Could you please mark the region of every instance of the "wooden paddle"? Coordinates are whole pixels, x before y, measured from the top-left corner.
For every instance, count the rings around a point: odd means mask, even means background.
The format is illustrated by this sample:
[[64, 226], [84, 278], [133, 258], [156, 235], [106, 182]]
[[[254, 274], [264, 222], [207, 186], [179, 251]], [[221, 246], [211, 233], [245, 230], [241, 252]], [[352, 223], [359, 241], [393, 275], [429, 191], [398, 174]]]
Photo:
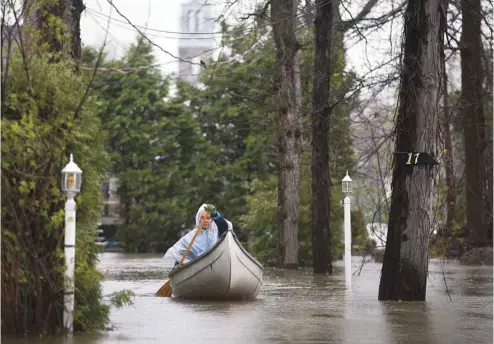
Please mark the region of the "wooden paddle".
[[[201, 231], [203, 227], [207, 217], [209, 216], [209, 213], [205, 211], [204, 216], [197, 231], [196, 232], [193, 237], [178, 265], [180, 267], [188, 254], [197, 236]], [[172, 290], [170, 282], [170, 280], [167, 280], [164, 284], [155, 294], [155, 296], [164, 297], [171, 297], [172, 295]]]

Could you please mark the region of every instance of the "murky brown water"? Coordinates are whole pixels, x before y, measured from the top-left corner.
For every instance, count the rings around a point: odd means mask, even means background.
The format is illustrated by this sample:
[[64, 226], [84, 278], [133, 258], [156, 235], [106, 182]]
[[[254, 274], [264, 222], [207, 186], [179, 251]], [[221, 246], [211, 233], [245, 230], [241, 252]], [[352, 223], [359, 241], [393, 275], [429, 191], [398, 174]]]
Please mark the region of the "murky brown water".
[[[335, 275], [326, 277], [314, 276], [304, 271], [290, 272], [268, 269], [264, 278], [264, 286], [257, 300], [250, 302], [189, 302], [153, 297], [154, 292], [162, 285], [165, 274], [161, 266], [161, 256], [130, 255], [106, 253], [101, 256], [100, 266], [106, 277], [104, 284], [104, 295], [123, 289], [132, 289], [136, 295], [133, 306], [113, 310], [111, 316], [113, 330], [99, 335], [83, 335], [61, 341], [47, 340], [39, 343], [108, 344], [120, 343], [137, 344], [150, 344], [161, 343], [172, 344], [233, 343], [237, 344], [312, 343], [418, 343], [422, 344], [493, 343], [493, 278], [492, 267], [465, 267], [452, 262], [441, 268], [438, 261], [431, 261], [427, 295], [427, 302], [405, 302], [393, 303], [377, 302], [377, 295], [381, 264], [366, 263], [360, 276], [354, 276], [351, 291], [344, 289], [343, 266], [341, 261], [335, 263]], [[354, 256], [353, 264], [355, 271], [362, 260]], [[443, 277], [443, 271], [451, 298], [449, 299]]]

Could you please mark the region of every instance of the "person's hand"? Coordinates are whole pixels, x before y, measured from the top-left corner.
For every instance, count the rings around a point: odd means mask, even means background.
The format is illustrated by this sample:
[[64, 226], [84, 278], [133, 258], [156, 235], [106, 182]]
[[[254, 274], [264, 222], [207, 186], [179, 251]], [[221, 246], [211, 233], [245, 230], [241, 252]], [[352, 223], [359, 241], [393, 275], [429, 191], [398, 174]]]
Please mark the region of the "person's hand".
[[210, 204], [207, 204], [205, 208], [203, 209], [211, 216], [216, 213], [216, 209], [214, 205]]

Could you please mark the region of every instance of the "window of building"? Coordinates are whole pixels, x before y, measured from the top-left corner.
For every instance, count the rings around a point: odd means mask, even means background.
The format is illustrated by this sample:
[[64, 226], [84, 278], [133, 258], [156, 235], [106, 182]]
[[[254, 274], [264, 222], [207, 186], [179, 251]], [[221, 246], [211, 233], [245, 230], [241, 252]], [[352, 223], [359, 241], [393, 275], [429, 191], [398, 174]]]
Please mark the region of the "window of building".
[[193, 11], [189, 9], [189, 10], [186, 11], [185, 19], [185, 23], [186, 31], [188, 32], [192, 32], [193, 24], [192, 19], [192, 13]]
[[194, 14], [195, 20], [195, 32], [200, 32], [201, 28], [201, 16], [200, 9], [197, 9]]

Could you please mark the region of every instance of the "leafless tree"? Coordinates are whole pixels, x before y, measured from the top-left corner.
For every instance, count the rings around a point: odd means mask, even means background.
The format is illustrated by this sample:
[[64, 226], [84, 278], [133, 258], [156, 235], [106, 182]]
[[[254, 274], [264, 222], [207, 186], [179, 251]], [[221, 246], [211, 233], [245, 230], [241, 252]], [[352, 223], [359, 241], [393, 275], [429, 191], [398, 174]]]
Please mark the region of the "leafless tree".
[[[426, 152], [437, 157], [437, 132], [443, 81], [441, 59], [446, 21], [444, 14], [445, 4], [444, 0], [409, 0], [405, 16], [404, 47], [399, 98], [399, 106], [395, 127], [397, 152]], [[428, 269], [429, 238], [433, 221], [433, 193], [435, 189], [436, 167], [432, 166], [411, 167], [394, 161], [391, 203], [388, 231], [378, 298], [382, 300], [425, 300]]]
[[298, 231], [299, 213], [298, 208], [300, 200], [299, 192], [300, 176], [301, 130], [299, 119], [299, 103], [296, 96], [297, 76], [296, 58], [299, 47], [295, 33], [297, 8], [297, 0], [271, 0], [271, 21], [276, 49], [276, 64], [274, 74], [274, 86], [276, 113], [276, 126], [279, 156], [278, 163], [279, 169], [278, 194], [278, 220], [280, 236], [281, 264], [284, 268], [292, 269], [298, 267]]

